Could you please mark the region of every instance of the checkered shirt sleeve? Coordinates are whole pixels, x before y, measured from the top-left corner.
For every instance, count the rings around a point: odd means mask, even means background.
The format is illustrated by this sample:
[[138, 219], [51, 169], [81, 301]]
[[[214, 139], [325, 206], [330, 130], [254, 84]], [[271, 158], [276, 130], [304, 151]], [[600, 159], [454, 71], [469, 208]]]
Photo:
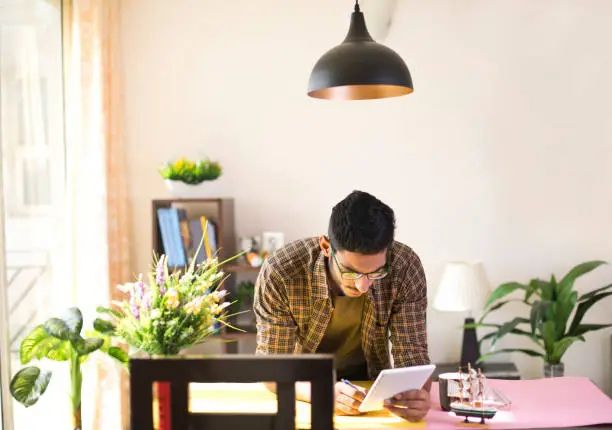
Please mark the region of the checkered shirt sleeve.
[[403, 367], [426, 364], [430, 363], [426, 328], [427, 290], [426, 278], [422, 264], [418, 256], [411, 249], [407, 252], [399, 252], [396, 266], [401, 272], [400, 281], [397, 286], [397, 296], [392, 306], [389, 328], [392, 347], [391, 352], [393, 359], [394, 367]]
[[278, 272], [274, 271], [272, 266], [267, 259], [263, 264], [256, 281], [253, 311], [256, 317], [257, 325], [257, 343], [256, 354], [266, 355], [279, 354], [289, 354], [294, 352], [297, 326], [291, 314], [285, 285]]

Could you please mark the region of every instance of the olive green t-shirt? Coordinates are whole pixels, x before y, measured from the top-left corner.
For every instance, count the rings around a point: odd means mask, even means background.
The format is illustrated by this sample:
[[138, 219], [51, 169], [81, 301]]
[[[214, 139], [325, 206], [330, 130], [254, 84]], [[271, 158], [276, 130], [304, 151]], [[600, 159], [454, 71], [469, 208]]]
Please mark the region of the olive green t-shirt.
[[366, 362], [361, 345], [361, 324], [365, 295], [356, 298], [343, 296], [332, 297], [332, 317], [316, 352], [334, 354], [336, 362], [336, 372], [338, 378], [347, 378], [355, 379], [356, 375], [366, 374]]

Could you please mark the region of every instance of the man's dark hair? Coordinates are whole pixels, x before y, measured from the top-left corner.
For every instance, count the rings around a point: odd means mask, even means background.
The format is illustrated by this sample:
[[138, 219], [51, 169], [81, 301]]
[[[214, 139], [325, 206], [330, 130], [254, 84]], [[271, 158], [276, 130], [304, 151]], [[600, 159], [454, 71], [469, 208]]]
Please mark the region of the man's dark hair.
[[381, 252], [391, 245], [394, 239], [395, 223], [395, 217], [392, 209], [374, 196], [365, 192], [355, 190], [333, 207], [328, 228], [328, 237], [335, 250], [340, 251], [344, 250], [364, 254], [375, 254]]

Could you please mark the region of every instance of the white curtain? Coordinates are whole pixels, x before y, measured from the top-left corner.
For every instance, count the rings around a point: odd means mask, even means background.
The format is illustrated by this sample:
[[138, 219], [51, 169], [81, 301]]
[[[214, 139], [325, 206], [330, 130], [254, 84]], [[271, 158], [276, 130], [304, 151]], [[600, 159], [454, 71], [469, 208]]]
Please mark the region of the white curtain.
[[[67, 175], [66, 217], [64, 221], [66, 240], [66, 272], [71, 277], [66, 284], [74, 287], [65, 291], [81, 308], [86, 318], [86, 326], [91, 327], [97, 305], [109, 306], [116, 283], [128, 281], [127, 234], [121, 227], [127, 224], [125, 187], [121, 180], [123, 172], [123, 155], [120, 124], [122, 120], [120, 93], [118, 87], [121, 77], [117, 53], [118, 1], [65, 0], [63, 4], [66, 109]], [[94, 430], [114, 430], [122, 428], [122, 405], [126, 372], [116, 363], [107, 357], [97, 354], [97, 359], [87, 363], [84, 373], [83, 408], [83, 429]]]

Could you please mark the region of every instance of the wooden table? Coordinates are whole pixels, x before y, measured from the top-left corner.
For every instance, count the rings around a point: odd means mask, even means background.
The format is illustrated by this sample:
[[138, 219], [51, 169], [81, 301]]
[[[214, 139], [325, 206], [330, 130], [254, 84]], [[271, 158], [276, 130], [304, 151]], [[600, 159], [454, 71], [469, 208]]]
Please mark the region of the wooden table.
[[[259, 383], [243, 384], [220, 383], [216, 384], [201, 384], [195, 383], [190, 385], [190, 411], [201, 413], [251, 413], [274, 414], [277, 410], [277, 403], [276, 396]], [[425, 422], [412, 424], [385, 411], [377, 411], [358, 416], [335, 416], [336, 428], [341, 429], [405, 428], [425, 428]], [[300, 401], [296, 401], [296, 420], [298, 429], [310, 429], [310, 404]], [[368, 386], [372, 383], [359, 383], [363, 386]]]
[[[190, 384], [190, 411], [198, 413], [255, 413], [272, 414], [276, 412], [277, 403], [275, 395], [268, 391], [263, 385], [258, 383], [244, 384], [194, 384]], [[418, 428], [502, 428], [499, 422], [495, 423], [489, 422], [485, 427], [475, 423], [471, 425], [464, 425], [459, 418], [453, 416], [449, 418], [448, 414], [441, 410], [439, 403], [438, 390], [438, 383], [433, 383], [431, 396], [432, 408], [425, 420], [417, 423], [412, 423], [392, 415], [385, 411], [370, 412], [359, 416], [335, 416], [336, 429], [384, 429], [401, 428], [405, 429]], [[303, 402], [296, 402], [296, 420], [298, 429], [308, 429], [310, 425], [310, 405]], [[612, 430], [612, 425], [601, 425], [581, 427]], [[540, 424], [539, 429], [551, 429], [554, 427], [543, 427]], [[358, 383], [365, 386], [369, 383]]]

